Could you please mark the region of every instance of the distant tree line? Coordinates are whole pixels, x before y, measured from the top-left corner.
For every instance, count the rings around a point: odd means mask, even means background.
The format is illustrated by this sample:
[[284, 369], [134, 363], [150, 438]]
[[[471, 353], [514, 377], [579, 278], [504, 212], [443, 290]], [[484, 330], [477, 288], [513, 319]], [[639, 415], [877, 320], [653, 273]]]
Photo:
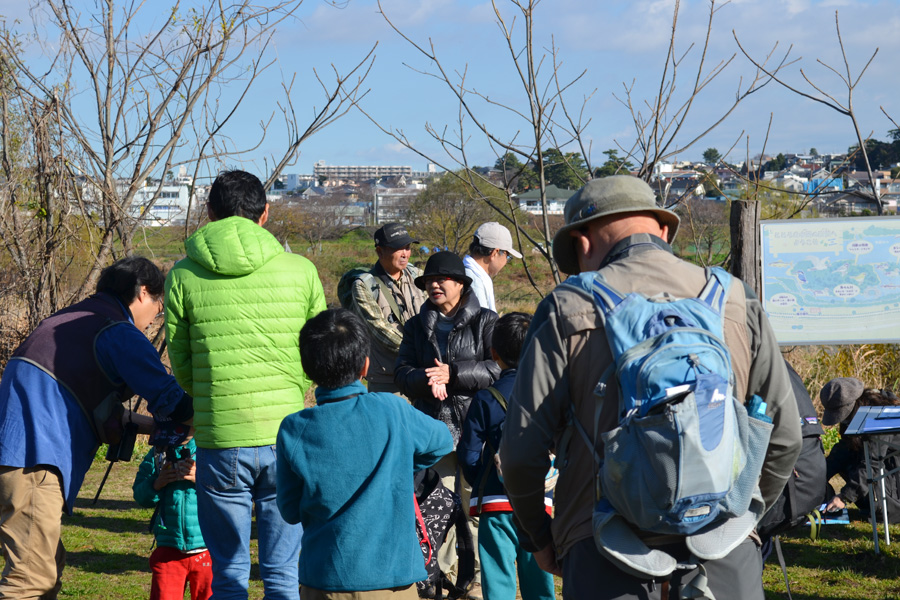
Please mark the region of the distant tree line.
[[[548, 148], [542, 153], [543, 160], [545, 184], [552, 185], [562, 189], [580, 189], [589, 179], [627, 173], [636, 167], [625, 158], [619, 157], [617, 149], [610, 149], [603, 152], [607, 159], [603, 164], [591, 170], [580, 152], [563, 152], [557, 148]], [[514, 153], [507, 153], [497, 159], [493, 168], [506, 174], [506, 180], [513, 182], [515, 192], [521, 192], [540, 187], [538, 166], [532, 163], [523, 164]]]
[[[897, 163], [900, 163], [900, 130], [896, 129], [892, 129], [888, 131], [888, 136], [891, 141], [887, 142], [871, 139], [866, 140], [866, 149], [870, 163], [874, 169], [886, 169]], [[865, 170], [865, 160], [857, 145], [853, 145], [848, 150], [848, 154], [853, 155], [854, 167], [857, 170]], [[892, 177], [896, 176], [897, 169], [892, 169]]]

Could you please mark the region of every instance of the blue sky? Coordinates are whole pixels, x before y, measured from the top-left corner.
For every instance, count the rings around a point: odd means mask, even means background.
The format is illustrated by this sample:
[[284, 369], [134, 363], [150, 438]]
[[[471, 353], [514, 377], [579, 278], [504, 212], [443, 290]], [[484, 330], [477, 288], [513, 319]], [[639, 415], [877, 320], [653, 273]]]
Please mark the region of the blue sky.
[[[763, 57], [777, 41], [783, 51], [793, 43], [792, 56], [802, 60], [785, 71], [785, 78], [808, 92], [799, 69], [843, 102], [847, 91], [836, 75], [817, 63], [817, 59], [843, 70], [835, 33], [835, 11], [839, 11], [843, 39], [852, 71], [857, 74], [877, 47], [879, 53], [855, 91], [854, 104], [862, 132], [883, 140], [893, 126], [878, 108], [882, 106], [900, 122], [900, 81], [896, 76], [896, 58], [900, 53], [900, 7], [895, 0], [733, 0], [716, 14], [707, 65], [711, 66], [738, 52], [731, 65], [699, 97], [679, 139], [685, 141], [707, 126], [731, 102], [739, 82], [752, 76], [753, 67], [738, 51], [731, 30], [754, 56]], [[349, 0], [345, 8], [335, 8], [319, 0], [306, 0], [294, 20], [282, 26], [275, 38], [271, 56], [277, 60], [241, 112], [231, 134], [238, 142], [256, 135], [259, 121], [274, 111], [282, 80], [297, 75], [292, 102], [302, 115], [319, 102], [312, 69], [324, 74], [334, 65], [341, 71], [355, 65], [377, 40], [376, 61], [365, 86], [371, 90], [362, 103], [366, 111], [386, 127], [399, 128], [425, 152], [445, 161], [447, 157], [425, 131], [426, 122], [437, 129], [456, 128], [458, 105], [444, 85], [414, 70], [433, 71], [433, 65], [386, 25], [373, 0]], [[630, 147], [636, 134], [628, 112], [612, 94], [622, 96], [623, 84], [634, 82], [633, 97], [637, 103], [651, 100], [659, 85], [672, 18], [674, 0], [542, 0], [535, 12], [535, 45], [548, 49], [552, 38], [564, 63], [561, 71], [570, 77], [586, 69], [588, 74], [568, 93], [570, 109], [581, 106], [581, 98], [597, 88], [584, 110], [591, 123], [586, 132], [594, 164], [603, 163], [602, 151], [619, 145]], [[417, 43], [427, 44], [430, 38], [448, 70], [468, 71], [468, 83], [497, 101], [524, 110], [523, 95], [490, 4], [473, 0], [383, 0], [384, 12]], [[743, 102], [724, 124], [678, 157], [697, 160], [708, 146], [724, 151], [740, 140], [730, 159], [740, 161], [749, 150], [752, 156], [760, 152], [771, 112], [774, 122], [766, 151], [803, 152], [814, 146], [819, 152], [843, 152], [855, 139], [849, 119], [771, 84]], [[317, 159], [332, 164], [409, 164], [423, 170], [427, 161], [402, 147], [353, 110], [345, 117], [304, 144], [297, 164], [286, 171], [308, 173]], [[709, 7], [706, 1], [682, 0], [676, 42], [679, 54], [702, 42]], [[527, 123], [506, 111], [479, 104], [475, 109], [501, 138], [527, 134]], [[277, 155], [285, 140], [273, 127], [264, 145], [241, 164], [262, 174], [265, 155]], [[470, 164], [493, 164], [496, 154], [468, 124]], [[700, 53], [696, 46], [680, 68], [679, 91], [688, 87]], [[0, 0], [0, 14], [28, 21], [29, 14], [18, 0]], [[505, 19], [512, 17], [513, 5], [507, 0], [497, 0]]]

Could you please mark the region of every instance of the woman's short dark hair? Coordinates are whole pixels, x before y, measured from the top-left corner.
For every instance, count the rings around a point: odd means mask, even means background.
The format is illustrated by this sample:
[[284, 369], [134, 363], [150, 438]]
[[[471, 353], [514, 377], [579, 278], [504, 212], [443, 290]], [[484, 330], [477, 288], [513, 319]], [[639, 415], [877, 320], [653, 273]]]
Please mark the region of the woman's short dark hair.
[[165, 277], [159, 268], [148, 259], [140, 256], [133, 255], [119, 260], [102, 270], [96, 288], [96, 292], [104, 292], [115, 296], [126, 306], [130, 305], [139, 295], [141, 286], [145, 286], [149, 294], [155, 299], [161, 298], [164, 292]]
[[217, 176], [210, 189], [208, 199], [209, 206], [216, 218], [222, 219], [234, 216], [240, 216], [258, 222], [266, 208], [266, 197], [265, 190], [260, 180], [253, 174], [240, 170], [224, 171]]
[[363, 321], [351, 311], [341, 308], [324, 310], [308, 321], [301, 330], [299, 340], [302, 366], [307, 375], [319, 386], [326, 388], [339, 388], [350, 384], [358, 379], [370, 351], [370, 340], [368, 331]]
[[525, 338], [532, 319], [531, 315], [521, 312], [511, 312], [500, 317], [496, 323], [493, 331], [492, 346], [497, 355], [501, 358], [508, 368], [517, 368]]

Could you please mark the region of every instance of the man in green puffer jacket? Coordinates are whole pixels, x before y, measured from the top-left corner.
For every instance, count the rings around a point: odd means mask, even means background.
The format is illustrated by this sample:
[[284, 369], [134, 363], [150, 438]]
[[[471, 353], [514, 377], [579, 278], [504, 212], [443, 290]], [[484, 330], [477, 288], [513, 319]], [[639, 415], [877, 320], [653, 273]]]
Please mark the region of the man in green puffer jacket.
[[299, 332], [307, 320], [326, 308], [322, 286], [313, 263], [300, 256], [286, 253], [276, 239], [262, 227], [269, 216], [264, 189], [258, 178], [241, 170], [220, 173], [210, 190], [207, 206], [210, 222], [185, 241], [187, 256], [172, 268], [166, 282], [166, 333], [173, 372], [180, 385], [194, 397], [197, 456], [197, 493], [201, 529], [213, 562], [213, 593], [216, 598], [246, 598], [250, 567], [250, 516], [255, 512], [258, 526], [259, 564], [267, 599], [299, 599], [297, 566], [302, 528], [283, 521], [275, 502], [275, 440], [282, 418], [304, 408], [304, 394], [311, 383], [302, 371], [298, 344]]

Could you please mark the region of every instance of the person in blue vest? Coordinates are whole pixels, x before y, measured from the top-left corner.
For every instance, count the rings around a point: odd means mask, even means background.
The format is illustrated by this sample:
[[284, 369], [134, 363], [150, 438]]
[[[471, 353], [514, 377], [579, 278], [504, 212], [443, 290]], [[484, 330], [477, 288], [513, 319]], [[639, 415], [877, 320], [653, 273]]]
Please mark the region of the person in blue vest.
[[191, 421], [193, 413], [192, 400], [166, 370], [152, 344], [143, 332], [161, 311], [165, 277], [147, 258], [132, 256], [116, 262], [102, 271], [94, 295], [46, 318], [13, 353], [0, 380], [0, 545], [6, 560], [0, 583], [0, 597], [57, 597], [66, 554], [60, 538], [62, 511], [72, 514], [76, 497], [101, 441], [115, 443], [121, 423], [131, 417], [120, 404], [134, 393], [146, 399], [150, 411], [158, 420]]

